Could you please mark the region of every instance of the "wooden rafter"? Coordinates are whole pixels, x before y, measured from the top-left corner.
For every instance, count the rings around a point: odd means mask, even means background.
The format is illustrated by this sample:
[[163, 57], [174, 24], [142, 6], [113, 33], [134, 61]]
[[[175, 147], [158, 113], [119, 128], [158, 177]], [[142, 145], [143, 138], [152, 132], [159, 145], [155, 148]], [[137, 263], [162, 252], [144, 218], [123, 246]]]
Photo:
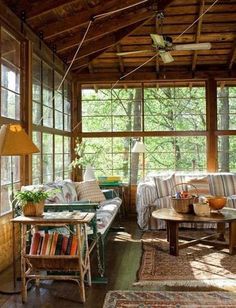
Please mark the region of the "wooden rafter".
[[[156, 63], [155, 68], [157, 75], [158, 76], [160, 68], [159, 63], [159, 58], [157, 55], [155, 59]], [[155, 29], [157, 34], [159, 30], [158, 28], [159, 24], [158, 25], [158, 20], [156, 17], [155, 22]]]
[[[119, 60], [119, 65], [121, 74], [122, 73], [124, 73], [124, 71], [125, 71], [123, 58], [120, 56], [118, 56]], [[117, 53], [121, 52], [121, 48], [119, 42], [116, 47]]]
[[32, 20], [33, 19], [49, 12], [53, 10], [62, 6], [67, 5], [71, 3], [77, 1], [75, 0], [62, 0], [52, 1], [50, 0], [38, 1], [20, 0], [22, 1], [17, 1], [17, 3], [11, 5], [14, 5], [14, 12], [18, 15], [20, 16], [22, 12], [24, 12], [27, 20], [27, 22]]
[[[203, 18], [200, 18], [197, 25], [197, 29], [195, 43], [199, 43], [200, 39], [200, 37], [202, 29]], [[192, 63], [192, 71], [195, 71], [197, 62], [197, 59], [198, 51], [194, 51]], [[199, 0], [200, 4], [199, 12], [198, 17], [200, 17], [203, 13], [205, 4], [205, 0]]]
[[[89, 42], [86, 46], [82, 47], [76, 58], [76, 61], [89, 56], [93, 55], [93, 54], [98, 56], [98, 52], [101, 51], [102, 54], [106, 49], [107, 49], [115, 45], [122, 39], [133, 32], [134, 31], [144, 23], [143, 21], [140, 21], [136, 23], [123, 29], [117, 31], [113, 33], [109, 34], [104, 37], [97, 40], [95, 45], [94, 42]], [[73, 52], [67, 55], [69, 63], [73, 58], [74, 52]], [[90, 57], [90, 61], [94, 59], [93, 57]]]
[[[111, 19], [106, 22], [104, 22], [99, 25], [96, 24], [92, 25], [88, 33], [84, 42], [86, 43], [92, 40], [94, 45], [94, 40], [98, 41], [97, 40], [97, 39], [103, 37], [108, 34], [116, 31], [136, 23], [139, 21], [141, 21], [145, 20], [150, 17], [154, 15], [152, 11], [148, 11], [145, 9], [142, 10], [137, 12], [135, 11], [126, 15], [123, 17], [119, 16]], [[63, 40], [60, 40], [59, 44], [56, 45], [58, 53], [64, 52], [66, 50], [74, 47], [78, 45], [78, 44], [82, 39], [85, 31], [81, 32], [74, 37], [75, 38], [69, 39], [67, 38]]]
[[[65, 32], [73, 30], [78, 28], [84, 25], [90, 20], [92, 20], [94, 16], [111, 11], [123, 8], [133, 4], [137, 3], [137, 0], [125, 0], [121, 1], [113, 0], [105, 1], [94, 7], [89, 9], [90, 10], [85, 9], [74, 15], [63, 18], [63, 23], [59, 20], [55, 22], [49, 23], [39, 28], [39, 32], [43, 32], [45, 40], [51, 39]], [[146, 6], [150, 5], [154, 0], [146, 2]], [[124, 10], [123, 13], [124, 15]]]
[[228, 69], [231, 70], [235, 61], [236, 57], [236, 39], [235, 42], [234, 41], [233, 46], [230, 53], [229, 61], [228, 65]]
[[[73, 65], [73, 69], [78, 69], [86, 65], [86, 60], [81, 63], [81, 58], [87, 57], [87, 63], [92, 60], [96, 58], [94, 57], [93, 56], [91, 60], [91, 56], [93, 53], [97, 57], [110, 47], [115, 45], [125, 37], [129, 35], [147, 22], [153, 17], [155, 13], [153, 11], [153, 13], [150, 17], [143, 21], [136, 22], [136, 23], [123, 29], [117, 31], [111, 34], [106, 35], [106, 36], [101, 39], [98, 39], [95, 45], [93, 42], [89, 43], [83, 48], [82, 47], [76, 59], [76, 62], [74, 67]], [[69, 61], [71, 61], [73, 57], [74, 53], [70, 53], [68, 56]], [[171, 0], [173, 1], [167, 1], [165, 2], [169, 4], [175, 0]], [[101, 51], [101, 53], [98, 52]]]

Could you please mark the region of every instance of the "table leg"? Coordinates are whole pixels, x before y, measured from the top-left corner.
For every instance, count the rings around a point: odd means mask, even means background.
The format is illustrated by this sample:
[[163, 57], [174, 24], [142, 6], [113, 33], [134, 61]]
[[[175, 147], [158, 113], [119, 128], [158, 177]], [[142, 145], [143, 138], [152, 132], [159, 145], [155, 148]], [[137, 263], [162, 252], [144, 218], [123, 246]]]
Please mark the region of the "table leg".
[[175, 221], [170, 221], [168, 222], [169, 228], [169, 251], [171, 255], [173, 255], [178, 256], [179, 254], [178, 237], [179, 239], [179, 223]]
[[229, 253], [232, 255], [234, 251], [234, 250], [236, 247], [236, 221], [231, 221], [233, 222], [229, 222]]
[[217, 240], [221, 241], [225, 241], [225, 224], [224, 222], [220, 222], [218, 223], [217, 224], [217, 233], [219, 233], [219, 235], [217, 239]]
[[167, 232], [167, 240], [169, 243], [170, 239], [170, 234], [169, 223], [167, 220], [166, 224]]

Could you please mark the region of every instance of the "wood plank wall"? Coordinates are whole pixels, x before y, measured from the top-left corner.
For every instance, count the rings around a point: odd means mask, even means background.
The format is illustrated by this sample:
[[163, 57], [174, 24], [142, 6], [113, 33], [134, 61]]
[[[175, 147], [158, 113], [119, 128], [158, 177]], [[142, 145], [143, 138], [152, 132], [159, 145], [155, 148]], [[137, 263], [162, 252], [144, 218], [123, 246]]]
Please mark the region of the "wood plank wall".
[[[12, 212], [0, 217], [0, 272], [6, 268], [12, 263], [13, 259], [12, 252], [13, 252], [12, 241], [12, 224], [10, 221], [12, 217]], [[20, 232], [19, 226], [15, 225], [15, 230], [16, 246], [15, 248], [17, 252], [18, 257], [19, 255], [20, 249], [19, 245], [20, 241], [20, 237], [19, 230]]]

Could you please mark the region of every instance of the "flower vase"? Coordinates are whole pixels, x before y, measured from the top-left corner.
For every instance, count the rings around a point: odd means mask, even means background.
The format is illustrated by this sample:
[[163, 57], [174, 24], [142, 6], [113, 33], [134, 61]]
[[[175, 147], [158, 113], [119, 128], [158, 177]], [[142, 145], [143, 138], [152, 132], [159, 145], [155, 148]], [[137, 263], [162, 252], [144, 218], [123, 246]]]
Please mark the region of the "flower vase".
[[23, 211], [23, 215], [26, 216], [42, 216], [42, 215], [44, 211], [44, 207], [45, 201], [43, 200], [38, 203], [28, 202], [25, 204], [24, 205], [22, 209]]

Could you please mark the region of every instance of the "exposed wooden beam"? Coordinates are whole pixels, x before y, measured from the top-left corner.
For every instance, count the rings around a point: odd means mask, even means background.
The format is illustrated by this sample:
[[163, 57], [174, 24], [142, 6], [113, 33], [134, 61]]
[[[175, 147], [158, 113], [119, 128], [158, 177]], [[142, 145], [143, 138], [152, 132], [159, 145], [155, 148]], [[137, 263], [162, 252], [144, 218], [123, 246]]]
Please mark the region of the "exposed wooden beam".
[[[236, 74], [236, 70], [232, 71], [231, 70], [231, 74], [225, 70], [225, 66], [211, 67], [208, 66], [204, 69], [199, 67], [199, 68], [195, 73], [193, 78], [192, 72], [187, 69], [183, 71], [182, 67], [174, 67], [171, 71], [160, 72], [158, 81], [167, 82], [171, 80], [176, 82], [179, 81], [184, 80], [187, 82], [191, 82], [201, 80], [207, 80], [208, 78], [213, 76], [215, 78], [235, 81]], [[95, 73], [97, 74], [79, 73], [76, 81], [83, 83], [90, 83], [113, 82], [117, 81], [121, 77], [119, 73]], [[156, 73], [154, 72], [142, 72], [138, 71], [126, 77], [123, 81], [124, 83], [136, 81], [139, 82], [148, 82], [152, 81], [156, 83], [157, 82]], [[122, 84], [122, 80], [120, 83]]]
[[[92, 73], [93, 75], [94, 71], [93, 66], [91, 61], [88, 65], [89, 73]], [[96, 84], [93, 85], [93, 86], [96, 93], [98, 92], [98, 88]]]
[[[201, 32], [202, 28], [203, 18], [201, 18], [198, 20], [197, 29], [195, 43], [199, 43], [200, 39]], [[198, 51], [194, 51], [192, 65], [192, 71], [195, 71], [196, 67]], [[205, 4], [205, 0], [199, 0], [200, 7], [199, 10], [198, 18], [202, 15], [204, 10]]]
[[[111, 34], [107, 35], [103, 38], [96, 40], [96, 44], [93, 42], [88, 43], [86, 46], [82, 47], [75, 61], [76, 66], [78, 64], [77, 61], [78, 61], [82, 58], [87, 57], [93, 54], [97, 54], [99, 51], [103, 51], [103, 52], [110, 47], [117, 44], [120, 41], [126, 36], [130, 34], [134, 31], [139, 27], [144, 24], [143, 20], [138, 22], [130, 26], [123, 29], [117, 31]], [[74, 56], [74, 52], [67, 55], [68, 57], [68, 61], [70, 62]], [[73, 66], [72, 70], [75, 67]]]
[[162, 11], [166, 9], [165, 8], [169, 6], [173, 1], [174, 3], [174, 0], [159, 0], [158, 3], [158, 11]]
[[229, 60], [228, 69], [231, 70], [235, 61], [236, 57], [236, 39], [233, 44], [233, 46], [231, 50]]
[[77, 1], [75, 0], [62, 0], [52, 1], [50, 0], [38, 1], [20, 0], [22, 1], [17, 1], [17, 2], [14, 6], [13, 11], [19, 16], [21, 16], [21, 13], [24, 12], [26, 17], [26, 21], [30, 21], [33, 19], [49, 12], [54, 9], [71, 3]]
[[[116, 31], [133, 24], [137, 23], [138, 21], [142, 21], [148, 18], [153, 16], [153, 11], [144, 8], [140, 10], [135, 10], [123, 16], [117, 16], [106, 21], [101, 22], [98, 26], [97, 21], [91, 26], [84, 42], [93, 41], [92, 43], [94, 44], [94, 40], [96, 40], [96, 43], [98, 38], [103, 37], [108, 34]], [[83, 37], [85, 30], [81, 31], [71, 38], [66, 37], [65, 39], [61, 39], [56, 45], [58, 54], [65, 51], [65, 50], [70, 49], [78, 45], [81, 41]]]
[[[95, 15], [98, 15], [126, 7], [133, 4], [137, 3], [137, 0], [124, 0], [120, 1], [114, 0], [108, 1], [102, 1], [100, 4], [89, 10], [85, 9], [81, 11], [74, 15], [63, 18], [63, 22], [60, 20], [54, 22], [48, 23], [39, 28], [38, 31], [43, 32], [45, 40], [51, 39], [65, 32], [73, 30], [85, 25], [88, 21], [92, 20]], [[146, 3], [146, 6], [150, 5], [154, 0], [151, 0]], [[110, 16], [115, 16], [114, 14]]]
[[[158, 77], [160, 69], [159, 62], [160, 59], [159, 56], [156, 56], [155, 61], [156, 61], [155, 66], [156, 74], [157, 72], [157, 77]], [[157, 17], [156, 19], [155, 22], [155, 29], [157, 34], [159, 30], [159, 28], [158, 30], [159, 26], [159, 22]]]
[[[124, 71], [125, 71], [123, 58], [120, 56], [118, 56], [119, 60], [119, 65], [121, 74], [122, 73], [124, 73]], [[117, 53], [121, 52], [121, 48], [119, 42], [116, 47]]]

